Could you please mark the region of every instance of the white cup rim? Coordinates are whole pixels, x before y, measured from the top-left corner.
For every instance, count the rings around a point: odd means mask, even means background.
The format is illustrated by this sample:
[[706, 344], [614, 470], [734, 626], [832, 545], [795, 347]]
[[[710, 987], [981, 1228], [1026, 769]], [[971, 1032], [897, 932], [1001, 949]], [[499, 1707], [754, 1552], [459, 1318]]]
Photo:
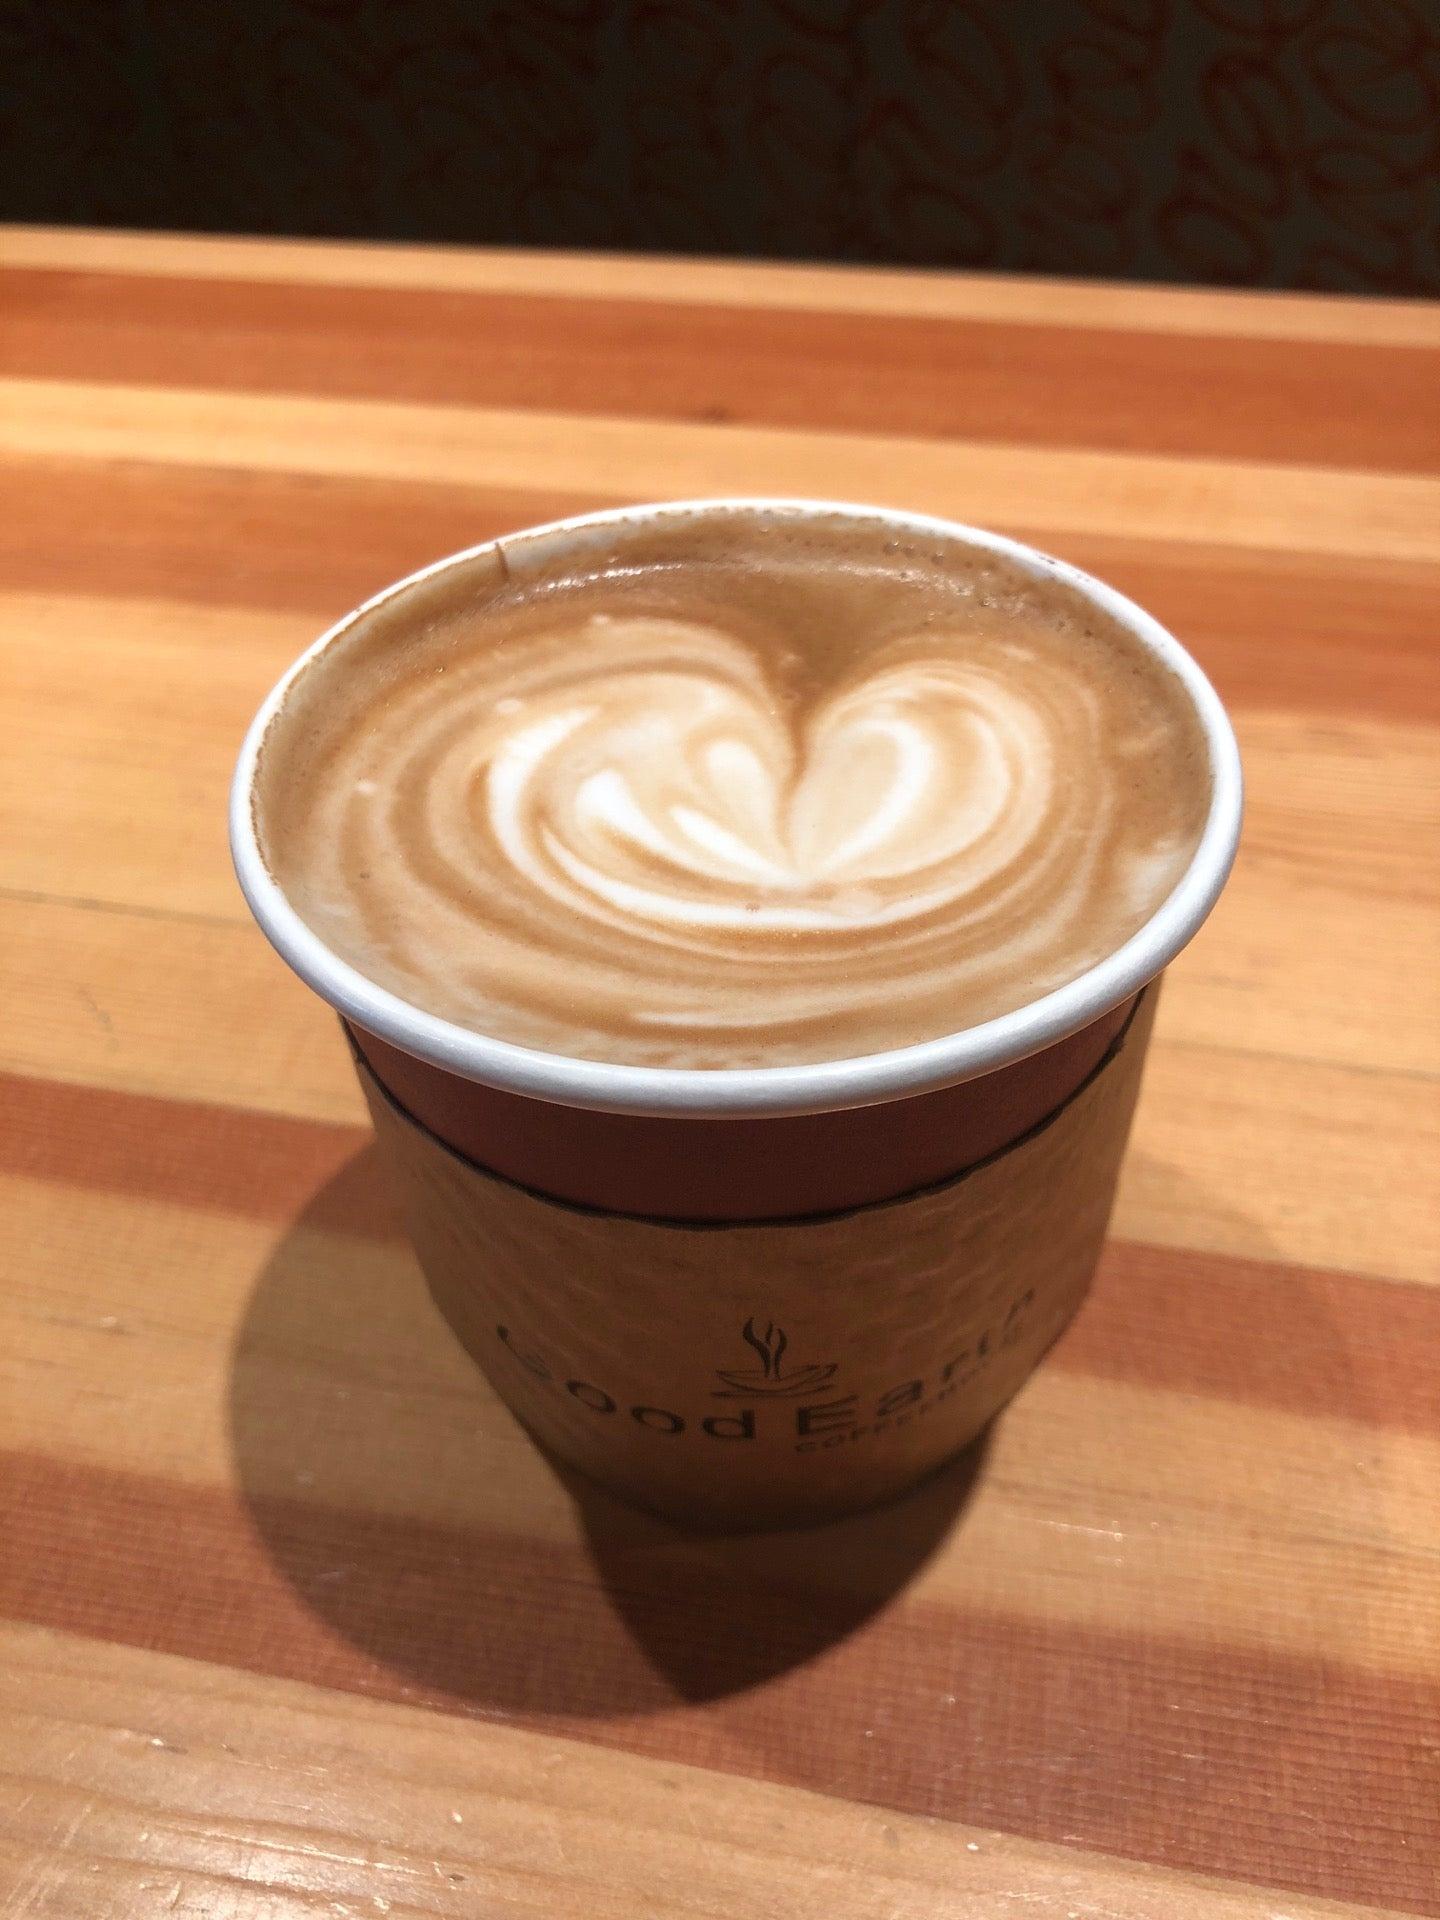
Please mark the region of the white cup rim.
[[[448, 1072], [510, 1093], [582, 1109], [657, 1116], [732, 1117], [820, 1112], [892, 1101], [953, 1085], [1008, 1066], [1086, 1027], [1133, 996], [1185, 946], [1210, 912], [1229, 874], [1238, 842], [1243, 800], [1240, 758], [1232, 727], [1217, 694], [1193, 658], [1163, 626], [1126, 596], [1070, 564], [1010, 538], [939, 517], [827, 500], [734, 496], [629, 506], [558, 519], [451, 554], [388, 586], [342, 618], [300, 655], [261, 705], [241, 748], [230, 796], [230, 841], [239, 884], [261, 929], [289, 966], [342, 1016], [401, 1050]], [[251, 796], [263, 738], [298, 677], [359, 618], [437, 575], [501, 548], [512, 571], [617, 525], [672, 515], [720, 511], [837, 516], [885, 522], [904, 532], [955, 539], [1005, 556], [1034, 576], [1058, 580], [1081, 593], [1130, 632], [1183, 683], [1204, 730], [1212, 779], [1211, 805], [1192, 859], [1172, 891], [1131, 939], [1075, 979], [1012, 1012], [951, 1034], [884, 1052], [810, 1063], [739, 1069], [668, 1068], [608, 1063], [540, 1051], [485, 1036], [427, 1012], [375, 983], [333, 952], [298, 915], [264, 864]]]

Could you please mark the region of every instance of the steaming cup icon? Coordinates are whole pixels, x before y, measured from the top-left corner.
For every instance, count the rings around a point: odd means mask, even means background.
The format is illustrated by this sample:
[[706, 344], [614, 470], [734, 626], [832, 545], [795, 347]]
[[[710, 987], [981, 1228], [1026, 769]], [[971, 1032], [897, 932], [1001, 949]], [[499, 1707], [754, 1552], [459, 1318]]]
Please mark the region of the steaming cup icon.
[[719, 1398], [788, 1397], [814, 1392], [828, 1384], [837, 1370], [836, 1363], [807, 1365], [784, 1370], [781, 1360], [789, 1345], [784, 1329], [768, 1322], [763, 1333], [758, 1332], [752, 1315], [742, 1329], [742, 1337], [760, 1358], [761, 1366], [732, 1370], [717, 1369], [718, 1378], [726, 1384], [715, 1392]]

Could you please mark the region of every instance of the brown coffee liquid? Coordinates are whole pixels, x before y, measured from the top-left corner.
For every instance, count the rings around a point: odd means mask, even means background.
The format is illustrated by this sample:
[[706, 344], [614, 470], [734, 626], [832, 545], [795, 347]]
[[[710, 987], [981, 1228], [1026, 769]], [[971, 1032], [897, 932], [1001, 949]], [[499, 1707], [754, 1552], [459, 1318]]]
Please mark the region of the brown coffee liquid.
[[707, 508], [618, 529], [550, 566], [487, 551], [354, 621], [301, 676], [263, 743], [256, 813], [264, 857], [298, 913], [338, 956], [412, 1004], [480, 1033], [541, 1050], [612, 1062], [708, 1068], [777, 1065], [867, 1054], [951, 1033], [1014, 1009], [1075, 978], [1134, 934], [1179, 881], [1201, 834], [1210, 791], [1205, 739], [1184, 687], [1129, 634], [1073, 590], [953, 538], [908, 536], [864, 518]]

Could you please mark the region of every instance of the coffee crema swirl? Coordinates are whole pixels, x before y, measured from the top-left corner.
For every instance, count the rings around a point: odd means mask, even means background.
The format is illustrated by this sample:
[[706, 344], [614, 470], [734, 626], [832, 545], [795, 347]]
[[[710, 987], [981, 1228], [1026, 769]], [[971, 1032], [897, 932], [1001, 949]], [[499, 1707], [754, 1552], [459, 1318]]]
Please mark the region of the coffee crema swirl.
[[287, 803], [261, 812], [266, 854], [297, 910], [343, 958], [418, 1006], [501, 1039], [583, 1057], [697, 1067], [782, 1064], [878, 1051], [975, 1024], [1062, 984], [1128, 939], [1175, 884], [1199, 837], [1201, 782], [1172, 772], [1201, 749], [1182, 694], [1127, 634], [1097, 633], [1094, 611], [972, 549], [916, 553], [869, 530], [843, 539], [692, 527], [683, 533], [522, 583], [502, 579], [399, 627], [343, 638], [307, 677], [333, 697], [291, 699], [276, 735]]

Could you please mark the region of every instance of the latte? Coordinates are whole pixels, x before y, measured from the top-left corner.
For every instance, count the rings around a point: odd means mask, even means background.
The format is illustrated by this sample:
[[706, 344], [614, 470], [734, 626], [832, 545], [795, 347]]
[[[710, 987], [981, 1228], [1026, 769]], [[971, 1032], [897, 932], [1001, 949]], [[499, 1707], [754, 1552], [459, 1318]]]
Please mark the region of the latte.
[[299, 915], [342, 960], [417, 1007], [500, 1040], [581, 1058], [670, 1067], [774, 1066], [868, 1054], [958, 1031], [1019, 1007], [1073, 979], [1134, 935], [1176, 885], [1200, 840], [1211, 786], [1204, 737], [1187, 691], [1132, 634], [1067, 585], [955, 536], [917, 537], [862, 517], [715, 507], [616, 525], [550, 564], [510, 564], [498, 548], [455, 564], [360, 615], [300, 674], [264, 740], [254, 798], [264, 860]]

